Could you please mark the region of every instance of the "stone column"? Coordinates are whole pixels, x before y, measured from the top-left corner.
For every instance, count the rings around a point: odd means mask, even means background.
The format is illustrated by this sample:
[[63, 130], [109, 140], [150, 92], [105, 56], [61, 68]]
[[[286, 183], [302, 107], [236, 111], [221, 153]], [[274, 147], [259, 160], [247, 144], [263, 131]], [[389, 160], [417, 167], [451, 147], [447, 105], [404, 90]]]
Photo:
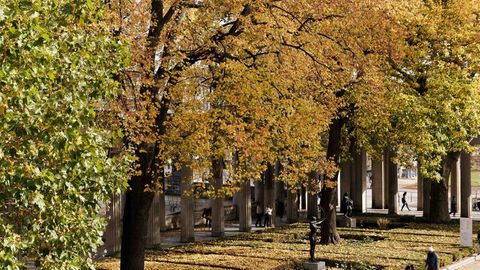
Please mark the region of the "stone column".
[[367, 209], [366, 210], [367, 205], [366, 201], [367, 197], [366, 195], [367, 191], [366, 175], [366, 152], [362, 150], [359, 150], [359, 153], [355, 153], [354, 164], [354, 176], [352, 179], [353, 185], [352, 194], [353, 206], [353, 210], [358, 212], [365, 213]]
[[392, 161], [392, 156], [393, 156], [390, 152], [388, 162], [388, 172], [389, 192], [388, 213], [391, 214], [397, 214], [399, 209], [398, 201], [399, 197], [398, 184], [397, 165]]
[[385, 151], [383, 158], [384, 174], [384, 185], [383, 189], [384, 199], [384, 208], [387, 209], [389, 208], [390, 192], [389, 185], [390, 187], [389, 178], [389, 165], [390, 155], [388, 151]]
[[302, 186], [299, 191], [299, 207], [297, 207], [301, 210], [306, 210], [307, 206], [307, 195], [306, 188]]
[[[460, 203], [459, 202], [459, 198], [461, 198], [461, 194], [460, 181], [461, 183], [460, 176], [460, 160], [458, 160], [454, 165], [451, 175], [451, 195], [450, 200], [452, 201], [454, 195], [457, 202], [455, 212], [459, 214], [459, 207]], [[452, 211], [453, 209], [449, 210]], [[450, 205], [451, 207], [451, 202]]]
[[290, 186], [287, 192], [287, 202], [286, 206], [287, 222], [289, 223], [293, 223], [298, 222], [299, 217], [298, 215], [298, 211], [297, 204], [298, 206], [297, 199], [297, 190], [291, 190]]
[[372, 157], [372, 208], [377, 209], [383, 209], [384, 207], [384, 168], [383, 161], [381, 160], [373, 159]]
[[195, 220], [194, 219], [194, 201], [193, 197], [191, 193], [193, 176], [193, 169], [184, 166], [181, 171], [181, 184], [180, 188], [181, 192], [181, 212], [180, 216], [181, 220], [181, 242], [192, 242], [195, 240], [194, 231]]
[[239, 201], [238, 205], [239, 215], [239, 230], [243, 232], [247, 232], [251, 231], [252, 225], [251, 201], [251, 194], [250, 181], [244, 181], [246, 182], [242, 184], [241, 190], [239, 194]]
[[313, 216], [319, 218], [318, 203], [318, 198], [317, 193], [311, 193], [310, 191], [308, 192], [307, 193], [307, 219]]
[[344, 193], [348, 193], [350, 197], [351, 195], [351, 182], [353, 177], [352, 172], [352, 161], [348, 160], [347, 160], [340, 162], [340, 198], [343, 198]]
[[[223, 237], [225, 233], [225, 224], [224, 219], [225, 215], [224, 202], [224, 198], [222, 197], [211, 199], [212, 203], [212, 237]], [[222, 164], [220, 160], [215, 160], [213, 166], [213, 185], [215, 190], [220, 190], [223, 186], [223, 169]]]
[[[123, 214], [122, 207], [122, 199], [123, 195], [119, 194], [113, 194], [106, 215], [109, 218], [105, 233], [104, 234], [104, 243], [103, 248], [106, 254], [100, 254], [108, 256], [113, 255], [121, 250], [121, 240], [122, 222], [121, 222]], [[102, 251], [98, 253], [103, 253]]]
[[160, 222], [161, 210], [160, 196], [159, 192], [156, 192], [150, 208], [149, 213], [147, 224], [147, 228], [146, 247], [152, 247], [161, 243], [160, 234], [160, 230], [161, 226]]
[[420, 162], [417, 162], [417, 211], [422, 211], [424, 208], [424, 182], [422, 177], [420, 173]]
[[460, 175], [461, 181], [461, 199], [459, 200], [461, 205], [461, 217], [470, 218], [472, 213], [471, 189], [471, 155], [462, 151], [460, 163], [461, 169]]
[[165, 193], [162, 193], [158, 195], [159, 197], [159, 219], [160, 231], [166, 231], [166, 210], [165, 197]]

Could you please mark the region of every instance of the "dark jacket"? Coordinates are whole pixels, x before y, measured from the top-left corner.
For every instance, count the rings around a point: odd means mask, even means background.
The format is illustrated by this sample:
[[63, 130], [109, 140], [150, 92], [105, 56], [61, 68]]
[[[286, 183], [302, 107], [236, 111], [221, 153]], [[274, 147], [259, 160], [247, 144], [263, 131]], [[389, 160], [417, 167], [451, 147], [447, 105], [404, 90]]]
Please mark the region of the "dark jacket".
[[426, 262], [426, 266], [427, 270], [437, 270], [439, 269], [438, 258], [437, 254], [434, 252], [429, 252], [427, 256]]

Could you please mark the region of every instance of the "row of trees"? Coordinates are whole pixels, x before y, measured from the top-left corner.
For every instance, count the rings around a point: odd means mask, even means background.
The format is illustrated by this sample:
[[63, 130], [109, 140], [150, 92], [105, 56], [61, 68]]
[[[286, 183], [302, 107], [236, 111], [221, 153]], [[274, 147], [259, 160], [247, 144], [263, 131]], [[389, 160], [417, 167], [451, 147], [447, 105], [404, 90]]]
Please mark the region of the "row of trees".
[[[216, 199], [237, 191], [245, 181], [255, 180], [278, 164], [281, 169], [275, 179], [286, 181], [290, 187], [312, 184], [311, 173], [324, 174], [322, 208], [327, 217], [321, 233], [323, 244], [337, 243], [339, 239], [335, 225], [335, 199], [339, 162], [349, 158], [349, 148], [364, 149], [378, 158], [384, 151], [392, 152], [396, 163], [415, 158], [422, 163], [422, 175], [432, 180], [432, 212], [441, 213], [431, 221], [448, 221], [446, 183], [453, 163], [461, 151], [469, 149], [469, 141], [480, 133], [478, 80], [480, 52], [480, 2], [476, 0], [351, 1], [347, 0], [268, 0], [246, 1], [205, 0], [97, 1], [51, 1], [0, 1], [1, 52], [0, 139], [1, 180], [0, 206], [1, 265], [18, 267], [27, 260], [37, 261], [44, 269], [64, 269], [93, 266], [83, 259], [96, 249], [104, 223], [97, 214], [102, 202], [108, 202], [108, 194], [128, 185], [123, 222], [121, 269], [143, 269], [146, 224], [154, 190], [161, 190], [163, 167], [171, 158], [177, 166], [212, 172], [204, 177], [212, 185], [204, 185], [203, 193]], [[233, 177], [226, 186], [222, 185], [221, 170], [227, 155], [233, 155]]]

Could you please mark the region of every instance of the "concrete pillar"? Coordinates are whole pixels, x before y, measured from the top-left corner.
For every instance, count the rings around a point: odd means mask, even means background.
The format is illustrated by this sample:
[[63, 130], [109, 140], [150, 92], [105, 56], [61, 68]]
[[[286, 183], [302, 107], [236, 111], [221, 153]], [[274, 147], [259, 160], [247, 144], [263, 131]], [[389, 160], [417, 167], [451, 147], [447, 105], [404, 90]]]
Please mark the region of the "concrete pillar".
[[158, 202], [159, 200], [159, 219], [160, 231], [166, 231], [166, 210], [165, 195], [166, 194], [162, 193], [158, 195], [159, 197]]
[[350, 197], [351, 195], [351, 179], [353, 178], [352, 173], [352, 162], [349, 160], [345, 160], [340, 163], [340, 198], [343, 198], [344, 193], [348, 193]]
[[461, 173], [460, 171], [461, 185], [461, 197], [460, 201], [461, 207], [461, 217], [468, 218], [472, 216], [471, 186], [471, 155], [467, 153], [462, 152], [460, 160], [460, 167]]
[[302, 210], [306, 210], [307, 208], [307, 195], [306, 188], [302, 186], [300, 189], [299, 196], [300, 204], [298, 208]]
[[268, 206], [269, 207], [273, 209], [271, 219], [272, 227], [278, 226], [275, 216], [276, 210], [275, 201], [276, 197], [275, 180], [274, 181], [275, 175], [275, 168], [273, 165], [269, 165], [264, 175], [265, 186], [264, 187], [264, 212]]
[[423, 208], [424, 200], [424, 182], [420, 172], [420, 162], [417, 161], [417, 211], [423, 211], [424, 207]]
[[[99, 255], [105, 255], [107, 256], [114, 255], [121, 250], [121, 238], [122, 224], [121, 220], [123, 215], [123, 211], [122, 206], [123, 195], [119, 194], [113, 194], [106, 215], [109, 218], [105, 233], [104, 234], [104, 243], [103, 247], [104, 253]], [[102, 251], [98, 253], [103, 253]]]
[[[160, 234], [160, 227], [161, 229], [160, 221], [161, 211], [160, 196], [159, 192], [156, 192], [150, 208], [149, 213], [147, 224], [146, 247], [152, 247], [161, 243]], [[162, 210], [165, 211], [165, 208]]]
[[[460, 160], [458, 160], [454, 165], [451, 175], [451, 193], [450, 200], [452, 201], [453, 196], [455, 196], [456, 202], [456, 207], [455, 212], [459, 214], [459, 198], [461, 198], [461, 194], [460, 181], [461, 183], [460, 176]], [[452, 211], [453, 209], [449, 210]], [[451, 202], [450, 205], [451, 207]]]
[[298, 204], [297, 199], [298, 201], [297, 194], [297, 190], [290, 190], [293, 188], [289, 187], [289, 189], [287, 192], [287, 202], [286, 206], [287, 222], [289, 223], [293, 223], [298, 222], [299, 217], [298, 212], [298, 207], [297, 209]]
[[389, 186], [390, 186], [389, 179], [389, 162], [390, 156], [387, 150], [384, 154], [383, 157], [383, 165], [384, 171], [383, 169], [384, 177], [384, 184], [383, 188], [384, 200], [384, 208], [387, 209], [389, 208], [390, 193]]
[[307, 194], [307, 218], [314, 216], [318, 218], [319, 218], [318, 203], [318, 197], [316, 191], [315, 193], [311, 193], [310, 190]]
[[238, 205], [239, 215], [239, 230], [243, 232], [247, 232], [251, 231], [252, 225], [251, 201], [251, 194], [250, 181], [246, 181], [242, 185], [241, 189], [239, 193], [239, 201]]
[[398, 183], [397, 166], [392, 160], [393, 155], [390, 152], [388, 161], [388, 174], [389, 192], [388, 213], [391, 214], [397, 214], [399, 209], [399, 198]]
[[384, 183], [385, 179], [384, 174], [384, 169], [383, 160], [379, 160], [375, 159], [372, 158], [372, 208], [377, 209], [383, 209], [385, 204], [384, 203]]
[[352, 180], [353, 186], [351, 197], [353, 201], [353, 210], [358, 212], [365, 213], [367, 209], [367, 184], [366, 182], [367, 168], [366, 152], [360, 149], [359, 152], [354, 154], [354, 171]]
[[194, 199], [192, 195], [192, 191], [193, 169], [184, 166], [181, 171], [181, 184], [180, 188], [181, 192], [181, 212], [180, 216], [181, 220], [181, 242], [192, 242], [195, 240], [194, 231], [195, 220], [194, 219]]

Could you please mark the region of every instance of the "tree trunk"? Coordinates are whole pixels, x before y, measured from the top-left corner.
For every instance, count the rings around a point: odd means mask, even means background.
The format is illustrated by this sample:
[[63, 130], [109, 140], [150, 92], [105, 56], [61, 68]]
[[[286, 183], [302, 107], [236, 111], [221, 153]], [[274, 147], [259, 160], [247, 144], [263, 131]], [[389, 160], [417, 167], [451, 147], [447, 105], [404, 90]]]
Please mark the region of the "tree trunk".
[[144, 259], [147, 227], [148, 215], [154, 196], [154, 192], [144, 192], [145, 186], [152, 183], [152, 176], [149, 171], [154, 160], [155, 151], [149, 151], [137, 151], [141, 171], [141, 175], [134, 175], [129, 181], [130, 188], [126, 193], [126, 198], [123, 219], [123, 228], [121, 252], [121, 261], [120, 270], [144, 270]]
[[455, 152], [450, 152], [442, 161], [440, 170], [439, 172], [442, 178], [438, 181], [432, 180], [431, 185], [430, 218], [430, 222], [435, 223], [441, 223], [450, 221], [450, 217], [448, 209], [448, 179], [455, 164], [459, 157], [459, 153]]
[[[320, 244], [336, 244], [340, 239], [339, 235], [336, 229], [336, 210], [337, 200], [336, 194], [338, 185], [324, 185], [322, 189], [321, 198], [322, 215], [324, 215], [325, 219], [322, 224], [321, 229], [321, 237]], [[338, 169], [339, 165], [341, 134], [342, 127], [344, 122], [343, 118], [338, 118], [333, 120], [329, 127], [329, 133], [327, 153], [327, 159], [333, 160]], [[334, 177], [330, 178], [326, 176], [324, 178], [326, 182], [334, 182], [337, 184], [338, 174], [338, 170]]]
[[276, 175], [275, 170], [275, 165], [269, 163], [265, 172], [264, 173], [264, 184], [265, 182], [264, 189], [264, 211], [268, 207], [272, 209], [272, 214], [270, 218], [271, 224], [269, 224], [273, 227], [274, 227], [279, 224], [275, 224], [276, 203], [275, 202], [276, 198], [275, 179]]

